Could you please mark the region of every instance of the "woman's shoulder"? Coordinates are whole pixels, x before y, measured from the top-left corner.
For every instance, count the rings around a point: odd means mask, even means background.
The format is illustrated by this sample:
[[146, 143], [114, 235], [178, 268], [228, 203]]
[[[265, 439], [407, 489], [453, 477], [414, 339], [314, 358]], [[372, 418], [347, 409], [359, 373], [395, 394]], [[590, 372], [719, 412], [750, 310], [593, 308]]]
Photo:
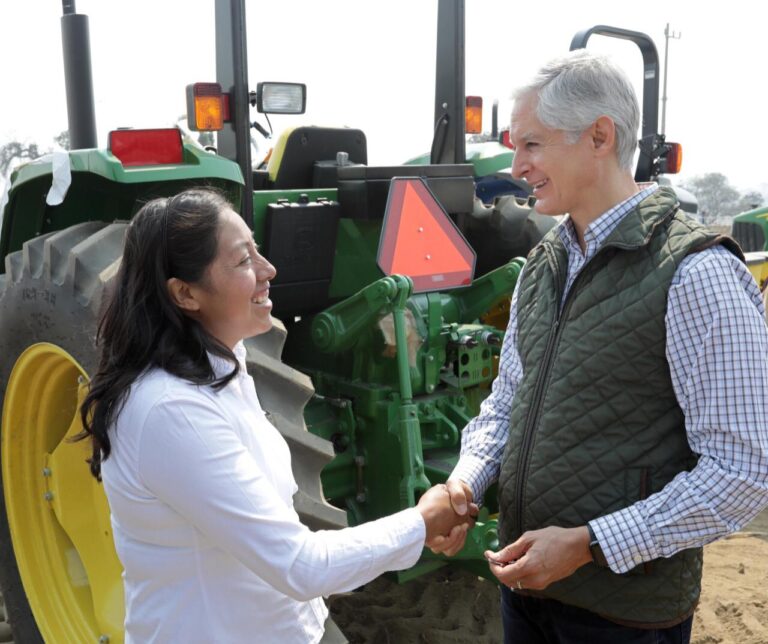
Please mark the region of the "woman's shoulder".
[[185, 408], [189, 417], [197, 417], [206, 410], [210, 413], [220, 414], [219, 406], [206, 391], [208, 387], [196, 385], [158, 368], [150, 368], [135, 380], [131, 385], [117, 420], [118, 435], [121, 428], [130, 427], [132, 440], [141, 441], [147, 427], [160, 428], [170, 431], [177, 429], [171, 419], [178, 419]]
[[159, 368], [150, 368], [137, 378], [131, 386], [130, 392], [126, 401], [126, 406], [131, 405], [141, 410], [148, 411], [157, 406], [169, 401], [196, 400], [208, 397], [205, 392], [206, 387], [194, 384]]

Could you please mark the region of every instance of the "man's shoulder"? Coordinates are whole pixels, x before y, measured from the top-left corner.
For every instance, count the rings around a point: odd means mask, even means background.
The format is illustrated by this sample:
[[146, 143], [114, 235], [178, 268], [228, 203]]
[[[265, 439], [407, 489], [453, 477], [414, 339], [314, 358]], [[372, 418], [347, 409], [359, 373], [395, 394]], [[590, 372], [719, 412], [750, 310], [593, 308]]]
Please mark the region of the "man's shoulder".
[[[719, 248], [729, 254], [739, 262], [744, 263], [745, 259], [742, 251], [739, 245], [730, 235], [712, 230], [689, 214], [678, 208], [670, 223], [672, 230], [679, 234], [695, 240], [690, 252], [694, 254], [706, 251], [713, 248]], [[722, 257], [728, 257], [725, 253]]]
[[741, 259], [723, 244], [716, 243], [690, 253], [682, 260], [677, 269], [675, 277], [675, 282], [706, 277], [710, 279], [718, 277], [729, 277], [748, 272]]

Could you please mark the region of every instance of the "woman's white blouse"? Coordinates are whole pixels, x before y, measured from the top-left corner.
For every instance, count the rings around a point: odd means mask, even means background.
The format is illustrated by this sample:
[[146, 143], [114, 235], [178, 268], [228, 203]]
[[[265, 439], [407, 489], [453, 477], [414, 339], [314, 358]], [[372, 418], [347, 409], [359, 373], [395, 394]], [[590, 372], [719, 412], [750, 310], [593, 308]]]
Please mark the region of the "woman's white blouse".
[[[126, 644], [251, 642], [312, 643], [320, 640], [327, 611], [321, 596], [356, 588], [388, 570], [407, 569], [418, 560], [424, 543], [425, 527], [420, 513], [413, 508], [367, 524], [341, 530], [313, 532], [300, 523], [291, 500], [298, 488], [292, 475], [288, 445], [262, 412], [252, 379], [245, 371], [243, 344], [234, 350], [241, 365], [240, 374], [219, 392], [190, 384], [159, 369], [151, 370], [134, 383], [111, 434], [112, 454], [102, 465], [103, 482], [109, 502], [116, 549], [124, 568]], [[218, 375], [232, 370], [222, 360], [212, 359]]]

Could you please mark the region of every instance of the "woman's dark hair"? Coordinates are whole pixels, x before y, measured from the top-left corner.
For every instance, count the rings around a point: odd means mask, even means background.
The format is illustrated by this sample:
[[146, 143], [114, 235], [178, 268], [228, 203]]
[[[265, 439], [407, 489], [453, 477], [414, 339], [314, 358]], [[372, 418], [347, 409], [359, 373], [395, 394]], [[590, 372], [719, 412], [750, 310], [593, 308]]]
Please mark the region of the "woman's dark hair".
[[[107, 307], [99, 325], [97, 339], [101, 351], [99, 367], [80, 410], [84, 430], [77, 438], [92, 437], [93, 451], [89, 464], [92, 474], [100, 481], [101, 463], [109, 457], [111, 449], [108, 431], [115, 423], [134, 381], [149, 367], [159, 367], [174, 375], [196, 384], [206, 384], [218, 389], [226, 385], [238, 372], [238, 363], [232, 351], [206, 331], [198, 322], [182, 312], [171, 299], [166, 280], [174, 277], [189, 283], [205, 283], [205, 272], [217, 254], [220, 213], [231, 206], [224, 197], [210, 190], [191, 189], [172, 197], [152, 200], [142, 207], [128, 226], [122, 260]], [[224, 358], [233, 364], [233, 372], [217, 379], [207, 353]]]

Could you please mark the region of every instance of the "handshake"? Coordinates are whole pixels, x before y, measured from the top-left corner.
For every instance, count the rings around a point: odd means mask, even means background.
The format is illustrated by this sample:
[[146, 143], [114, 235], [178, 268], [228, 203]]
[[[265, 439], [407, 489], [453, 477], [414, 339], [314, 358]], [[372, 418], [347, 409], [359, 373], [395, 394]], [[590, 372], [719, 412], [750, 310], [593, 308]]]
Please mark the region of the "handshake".
[[465, 482], [456, 480], [450, 480], [445, 484], [439, 484], [429, 489], [420, 497], [416, 507], [421, 512], [426, 528], [426, 546], [436, 553], [441, 553], [451, 556], [457, 553], [463, 547], [467, 532], [474, 524], [478, 511], [478, 506], [472, 502], [472, 492]]
[[[491, 571], [504, 586], [525, 589], [542, 590], [550, 584], [569, 576], [580, 567], [592, 561], [589, 529], [585, 525], [572, 528], [550, 526], [537, 530], [527, 531], [514, 542], [495, 552], [489, 550], [484, 553], [489, 562]], [[478, 511], [478, 505], [474, 504], [472, 492], [466, 483], [457, 479], [450, 479], [444, 484], [434, 486], [421, 496], [416, 507], [421, 513], [426, 526], [425, 544], [434, 552], [452, 556], [459, 552], [464, 545], [468, 529], [474, 524]]]

